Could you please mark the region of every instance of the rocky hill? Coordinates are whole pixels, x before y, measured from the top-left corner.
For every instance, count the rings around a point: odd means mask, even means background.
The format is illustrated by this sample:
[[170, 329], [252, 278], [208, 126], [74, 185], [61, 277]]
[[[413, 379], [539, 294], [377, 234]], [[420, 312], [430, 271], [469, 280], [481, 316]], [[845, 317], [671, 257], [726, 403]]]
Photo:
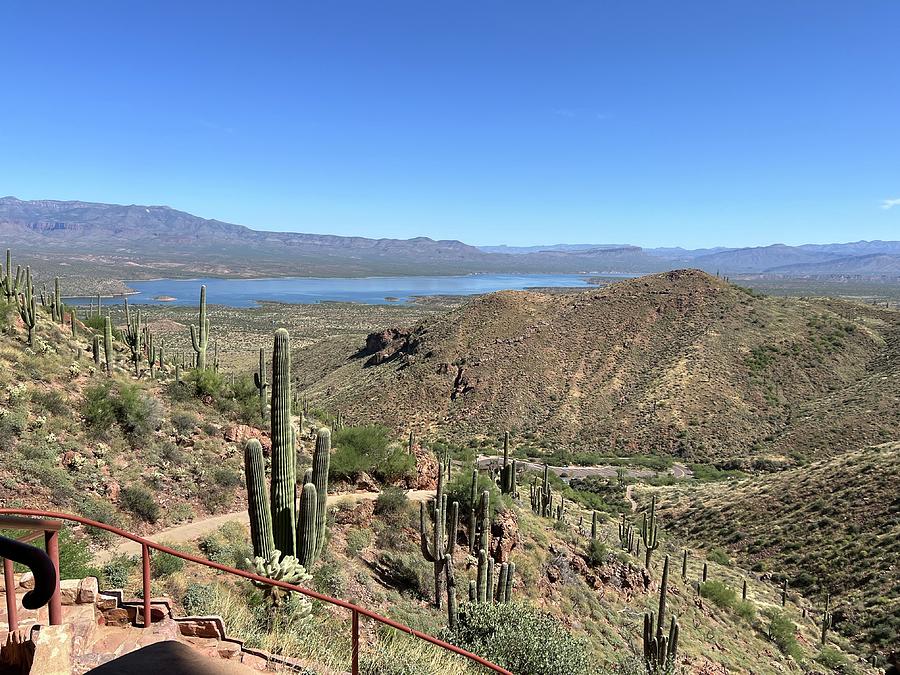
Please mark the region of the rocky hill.
[[700, 271], [682, 270], [620, 282], [602, 289], [550, 295], [532, 292], [503, 292], [477, 298], [458, 309], [411, 326], [373, 334], [353, 353], [321, 345], [302, 352], [297, 359], [300, 382], [310, 397], [325, 408], [344, 410], [349, 419], [382, 421], [398, 428], [411, 424], [452, 434], [497, 433], [509, 428], [573, 448], [630, 453], [666, 452], [693, 461], [713, 461], [745, 466], [837, 454], [849, 448], [896, 439], [900, 429], [898, 395], [900, 312], [852, 303], [760, 297]]

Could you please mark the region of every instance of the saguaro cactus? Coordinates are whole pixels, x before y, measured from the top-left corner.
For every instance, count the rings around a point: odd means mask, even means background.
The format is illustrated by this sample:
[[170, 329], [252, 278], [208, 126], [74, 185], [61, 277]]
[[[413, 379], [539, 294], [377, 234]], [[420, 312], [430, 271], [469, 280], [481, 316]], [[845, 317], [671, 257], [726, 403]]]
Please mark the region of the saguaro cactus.
[[788, 593], [788, 582], [787, 578], [784, 578], [782, 586], [781, 599], [781, 603], [782, 607], [786, 606], [786, 602]]
[[[270, 489], [273, 527], [275, 546], [284, 555], [296, 555], [296, 535], [295, 524], [297, 520], [295, 509], [296, 473], [294, 448], [292, 440], [290, 383], [290, 342], [288, 332], [281, 327], [274, 334], [271, 399], [271, 451], [272, 473]], [[201, 288], [201, 302], [205, 302], [205, 290]], [[205, 303], [201, 315], [205, 318]], [[205, 361], [205, 345], [202, 355]]]
[[19, 297], [18, 308], [20, 316], [27, 330], [28, 336], [28, 347], [34, 347], [34, 329], [36, 325], [36, 319], [37, 313], [33, 285], [31, 278], [30, 267], [26, 265], [24, 293]]
[[515, 571], [515, 564], [511, 562], [500, 564], [496, 586], [493, 582], [495, 565], [493, 558], [483, 548], [479, 550], [477, 571], [474, 595], [470, 594], [470, 600], [477, 603], [492, 602], [509, 602]]
[[481, 495], [478, 514], [480, 523], [479, 528], [479, 547], [490, 553], [491, 535], [490, 495], [489, 490], [484, 490]]
[[104, 344], [105, 366], [107, 374], [111, 376], [111, 371], [113, 356], [113, 342], [111, 320], [110, 316], [106, 316], [104, 322]]
[[22, 269], [17, 265], [15, 277], [12, 273], [11, 258], [11, 249], [6, 249], [6, 261], [5, 276], [2, 283], [4, 294], [8, 303], [12, 303], [13, 301], [18, 299], [20, 286], [22, 279]]
[[597, 528], [598, 524], [597, 511], [592, 511], [591, 528], [591, 539], [593, 540], [597, 538]]
[[833, 623], [833, 616], [830, 610], [830, 594], [826, 595], [826, 599], [821, 622], [821, 644], [825, 646], [827, 639], [827, 634]]
[[667, 637], [662, 631], [665, 624], [665, 617], [669, 556], [665, 557], [660, 587], [660, 597], [658, 613], [655, 619], [653, 612], [644, 613], [643, 635], [644, 660], [648, 675], [661, 675], [672, 672], [675, 666], [677, 651], [679, 628], [676, 618], [672, 617]]
[[645, 566], [649, 571], [652, 552], [657, 549], [659, 545], [658, 536], [658, 526], [655, 515], [656, 497], [654, 495], [651, 501], [649, 516], [644, 512], [641, 530], [641, 538], [645, 547]]
[[473, 468], [472, 473], [469, 504], [470, 506], [468, 524], [468, 531], [469, 553], [474, 556], [476, 550], [477, 534], [477, 521], [476, 502], [478, 498], [477, 485], [478, 472], [477, 468]]
[[424, 502], [420, 504], [420, 544], [423, 557], [434, 566], [435, 608], [442, 609], [442, 576], [447, 555], [452, 557], [455, 547], [458, 522], [458, 502], [453, 502], [448, 511], [448, 499], [444, 491], [444, 483], [450, 472], [450, 456], [440, 459], [436, 494], [431, 507], [430, 529], [426, 527], [426, 514], [427, 508]]
[[254, 383], [258, 391], [260, 402], [260, 415], [264, 421], [266, 417], [266, 392], [268, 388], [267, 374], [264, 348], [259, 348], [259, 361], [258, 372], [254, 374]]
[[452, 557], [448, 554], [444, 556], [444, 567], [446, 586], [448, 618], [448, 623], [450, 630], [454, 629], [457, 623], [458, 616], [455, 577], [453, 572]]
[[92, 346], [91, 344], [92, 355], [94, 362], [95, 366], [99, 367], [101, 363], [100, 346], [100, 338], [99, 334], [95, 334], [92, 338]]
[[209, 338], [209, 321], [207, 317], [206, 296], [206, 286], [202, 285], [200, 291], [199, 326], [190, 325], [190, 330], [192, 346], [196, 355], [196, 365], [198, 369], [202, 370], [206, 369], [207, 353], [207, 349]]
[[[256, 458], [256, 446], [246, 448], [245, 471], [255, 556], [265, 558], [260, 552], [267, 550], [269, 538], [272, 540], [271, 550], [279, 552], [282, 557], [295, 557], [303, 567], [309, 570], [321, 554], [326, 542], [328, 476], [331, 444], [329, 430], [322, 427], [318, 431], [312, 465], [304, 475], [299, 501], [299, 510], [295, 504], [297, 486], [294, 431], [291, 425], [289, 336], [283, 328], [275, 332], [273, 352], [271, 436], [272, 442], [269, 500], [265, 506], [261, 504], [259, 495], [265, 493], [264, 472], [261, 458]], [[176, 363], [176, 378], [180, 377], [180, 364]]]
[[265, 471], [262, 446], [257, 439], [249, 439], [245, 445], [244, 460], [250, 522], [251, 540], [255, 557], [270, 558], [274, 549], [274, 542], [269, 500], [265, 483]]
[[500, 474], [499, 486], [503, 494], [515, 494], [516, 490], [516, 460], [509, 461], [509, 431], [504, 432], [503, 447], [503, 463]]
[[142, 323], [141, 309], [136, 310], [134, 318], [132, 317], [126, 297], [125, 302], [125, 308], [126, 326], [124, 337], [127, 345], [130, 349], [136, 377], [140, 377], [141, 372], [140, 368], [140, 364], [143, 357], [143, 347], [144, 333]]

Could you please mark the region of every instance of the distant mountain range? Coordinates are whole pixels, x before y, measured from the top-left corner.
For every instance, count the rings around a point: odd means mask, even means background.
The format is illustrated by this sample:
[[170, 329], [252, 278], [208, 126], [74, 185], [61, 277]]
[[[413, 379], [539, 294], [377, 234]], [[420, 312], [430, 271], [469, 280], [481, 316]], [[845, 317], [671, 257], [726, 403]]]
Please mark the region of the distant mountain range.
[[622, 244], [562, 244], [529, 247], [497, 246], [475, 247], [456, 240], [433, 240], [424, 236], [405, 240], [262, 231], [216, 220], [205, 219], [164, 206], [117, 205], [77, 201], [24, 200], [0, 197], [0, 244], [15, 249], [18, 260], [63, 273], [74, 265], [114, 278], [182, 277], [187, 276], [349, 276], [483, 273], [537, 273], [632, 274], [656, 272], [679, 267], [692, 267], [726, 275], [851, 276], [900, 280], [900, 245], [899, 241], [790, 246], [779, 244], [764, 247], [695, 249], [669, 248], [646, 249]]

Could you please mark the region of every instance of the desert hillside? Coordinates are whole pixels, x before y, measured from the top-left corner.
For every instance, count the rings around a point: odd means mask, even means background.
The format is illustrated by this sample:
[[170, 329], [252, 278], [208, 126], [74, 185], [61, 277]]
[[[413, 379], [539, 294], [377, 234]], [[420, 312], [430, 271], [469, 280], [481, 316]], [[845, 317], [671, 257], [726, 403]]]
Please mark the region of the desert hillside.
[[679, 270], [616, 283], [602, 289], [558, 294], [503, 292], [480, 297], [445, 315], [429, 318], [409, 328], [396, 328], [371, 335], [356, 353], [318, 345], [300, 353], [297, 364], [304, 393], [324, 407], [343, 410], [353, 421], [379, 421], [400, 429], [411, 423], [422, 429], [439, 426], [445, 434], [497, 433], [507, 428], [571, 448], [632, 453], [664, 452], [693, 461], [727, 461], [746, 465], [833, 455], [846, 449], [896, 439], [900, 418], [897, 406], [900, 312], [842, 301], [760, 297], [723, 280], [695, 270]]
[[862, 449], [796, 469], [737, 482], [711, 484], [686, 490], [682, 487], [667, 488], [661, 502], [670, 531], [694, 545], [717, 541], [744, 566], [769, 577], [790, 579], [790, 586], [822, 602], [828, 593], [835, 599], [834, 628], [876, 645], [892, 645], [900, 631], [900, 500], [897, 490], [900, 473], [900, 442]]

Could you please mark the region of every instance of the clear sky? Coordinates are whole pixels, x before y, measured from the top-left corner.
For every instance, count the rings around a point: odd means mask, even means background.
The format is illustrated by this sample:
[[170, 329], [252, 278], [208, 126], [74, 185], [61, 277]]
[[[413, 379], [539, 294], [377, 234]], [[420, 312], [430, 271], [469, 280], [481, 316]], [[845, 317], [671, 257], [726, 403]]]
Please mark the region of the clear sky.
[[230, 2], [226, 0], [33, 2], [12, 0], [0, 4], [0, 195], [162, 205], [257, 228], [370, 236], [455, 238], [476, 244], [622, 243], [697, 246], [900, 239], [900, 3], [895, 0], [763, 0], [532, 2]]

